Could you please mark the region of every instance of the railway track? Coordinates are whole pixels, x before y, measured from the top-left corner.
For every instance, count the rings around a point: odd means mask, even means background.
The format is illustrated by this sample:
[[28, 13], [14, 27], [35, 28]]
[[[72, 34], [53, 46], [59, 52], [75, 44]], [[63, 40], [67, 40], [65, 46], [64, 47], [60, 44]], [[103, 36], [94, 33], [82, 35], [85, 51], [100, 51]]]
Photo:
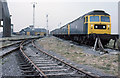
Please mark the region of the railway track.
[[9, 41], [19, 41], [17, 40], [21, 41], [20, 40], [22, 41], [26, 39], [28, 40], [31, 39], [40, 38], [42, 37], [32, 37], [32, 36], [27, 38], [23, 36], [19, 37], [21, 36], [16, 37], [18, 36], [14, 37], [6, 38], [0, 38], [0, 42]]
[[[3, 46], [0, 47], [0, 49], [6, 48], [14, 45], [17, 44], [21, 43], [23, 41], [16, 41], [16, 42]], [[3, 42], [3, 44], [4, 44], [4, 43]]]
[[13, 38], [13, 40], [11, 39], [10, 41], [17, 41], [8, 45], [2, 46], [0, 48], [1, 53], [0, 51], [0, 57], [3, 57], [11, 53], [20, 48], [19, 44], [20, 46], [20, 42], [21, 43], [25, 40], [30, 40], [40, 38], [38, 37], [34, 38], [30, 38], [24, 39], [18, 39], [14, 40]]
[[87, 78], [99, 78], [99, 76], [94, 75], [89, 72], [84, 71], [81, 69], [79, 69], [75, 67], [70, 64], [69, 64], [58, 58], [47, 53], [48, 52], [42, 51], [42, 50], [38, 48], [39, 47], [35, 45], [34, 41], [32, 41], [32, 44], [27, 44], [29, 45], [24, 44], [24, 42], [20, 44], [20, 49], [21, 53], [20, 54], [23, 59], [21, 59], [21, 61], [20, 66], [23, 71], [23, 76], [31, 76], [33, 77], [38, 76], [46, 78], [78, 78], [82, 77]]
[[11, 53], [18, 49], [19, 49], [19, 44], [23, 41], [20, 41], [13, 43], [9, 45], [0, 47], [0, 52], [1, 50], [0, 54], [0, 58], [1, 57], [7, 56], [6, 55]]

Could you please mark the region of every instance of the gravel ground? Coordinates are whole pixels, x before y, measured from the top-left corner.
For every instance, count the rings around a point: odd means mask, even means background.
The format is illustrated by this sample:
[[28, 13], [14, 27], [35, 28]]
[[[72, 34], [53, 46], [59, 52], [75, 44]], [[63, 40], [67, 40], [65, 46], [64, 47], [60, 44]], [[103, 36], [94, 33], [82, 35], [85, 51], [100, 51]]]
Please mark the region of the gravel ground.
[[[80, 67], [85, 68], [85, 70], [89, 70], [90, 69], [91, 72], [98, 74], [102, 76], [103, 75], [109, 75], [107, 74], [103, 74], [102, 72], [111, 74], [114, 75], [118, 75], [118, 55], [112, 54], [102, 54], [102, 56], [98, 50], [97, 52], [92, 50], [92, 48], [85, 46], [79, 46], [75, 44], [75, 45], [69, 41], [62, 40], [54, 37], [52, 37], [46, 38], [48, 37], [44, 38], [39, 40], [37, 40], [40, 45], [38, 45], [42, 47], [40, 48], [42, 48], [49, 51], [49, 53], [54, 54], [54, 53], [56, 54], [57, 53], [61, 55], [61, 56], [67, 58], [65, 59], [70, 60], [80, 65], [77, 66]], [[99, 69], [98, 73], [97, 73], [96, 69], [97, 70]], [[94, 68], [96, 70], [93, 70], [93, 66]], [[91, 68], [87, 68], [88, 67], [89, 67]], [[99, 71], [103, 71], [101, 72]]]
[[16, 52], [19, 52], [17, 51], [12, 53], [8, 55], [3, 58], [1, 63], [2, 65], [2, 76], [9, 76], [7, 77], [12, 76], [13, 76], [17, 78], [19, 76], [21, 76], [21, 71], [18, 65], [17, 60], [17, 56], [16, 58], [17, 53]]

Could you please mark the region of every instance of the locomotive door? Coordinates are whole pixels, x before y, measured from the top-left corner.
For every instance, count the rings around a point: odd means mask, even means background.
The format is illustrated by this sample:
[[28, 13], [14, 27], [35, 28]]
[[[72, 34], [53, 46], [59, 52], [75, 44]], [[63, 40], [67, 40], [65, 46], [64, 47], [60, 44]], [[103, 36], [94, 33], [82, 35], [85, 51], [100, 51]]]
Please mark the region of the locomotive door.
[[84, 25], [83, 30], [85, 34], [88, 34], [88, 17], [85, 17], [84, 20]]

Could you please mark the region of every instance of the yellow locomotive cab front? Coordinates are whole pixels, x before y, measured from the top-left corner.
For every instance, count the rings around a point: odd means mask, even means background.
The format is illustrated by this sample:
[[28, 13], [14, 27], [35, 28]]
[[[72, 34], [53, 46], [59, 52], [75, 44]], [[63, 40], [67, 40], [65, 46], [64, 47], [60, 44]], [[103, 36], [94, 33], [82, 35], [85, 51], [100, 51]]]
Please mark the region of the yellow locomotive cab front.
[[87, 16], [88, 18], [88, 34], [111, 34], [111, 20], [110, 16], [106, 15], [91, 15]]

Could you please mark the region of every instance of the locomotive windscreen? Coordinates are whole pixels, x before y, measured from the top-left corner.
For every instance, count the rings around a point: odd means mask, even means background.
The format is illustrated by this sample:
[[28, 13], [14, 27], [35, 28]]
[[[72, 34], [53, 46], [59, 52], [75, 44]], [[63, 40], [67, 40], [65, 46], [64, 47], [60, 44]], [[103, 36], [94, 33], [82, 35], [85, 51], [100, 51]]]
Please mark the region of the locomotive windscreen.
[[101, 16], [101, 22], [110, 22], [110, 18], [106, 16]]
[[99, 16], [90, 16], [90, 22], [99, 22]]

